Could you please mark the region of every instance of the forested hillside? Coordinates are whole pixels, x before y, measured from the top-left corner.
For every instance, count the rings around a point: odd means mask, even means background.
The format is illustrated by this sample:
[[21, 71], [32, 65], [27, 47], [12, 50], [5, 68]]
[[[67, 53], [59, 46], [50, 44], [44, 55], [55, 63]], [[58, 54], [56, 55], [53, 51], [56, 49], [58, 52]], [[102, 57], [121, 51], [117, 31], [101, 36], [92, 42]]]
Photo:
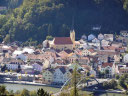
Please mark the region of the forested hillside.
[[0, 0], [0, 6], [5, 6], [9, 8], [15, 8], [20, 6], [18, 5], [21, 5], [23, 0]]
[[[0, 31], [1, 37], [0, 35], [1, 42], [4, 38], [8, 38], [12, 41], [18, 40], [19, 41], [37, 41], [41, 42], [45, 39], [47, 35], [58, 36], [69, 36], [69, 32], [72, 26], [73, 25], [77, 35], [76, 35], [78, 39], [83, 34], [88, 34], [92, 33], [96, 34], [101, 32], [102, 33], [116, 33], [118, 34], [120, 30], [127, 30], [128, 28], [128, 10], [127, 6], [128, 4], [128, 0], [23, 0], [23, 5], [20, 1], [22, 0], [5, 0], [7, 2], [3, 2], [4, 0], [0, 0], [0, 4], [2, 4], [1, 2], [6, 5], [10, 7], [8, 8], [15, 8], [4, 15], [0, 15]], [[95, 31], [91, 28], [99, 26], [97, 27], [101, 26], [101, 30], [99, 30]], [[18, 2], [16, 6], [14, 2]], [[74, 22], [72, 25], [72, 21], [74, 21]]]

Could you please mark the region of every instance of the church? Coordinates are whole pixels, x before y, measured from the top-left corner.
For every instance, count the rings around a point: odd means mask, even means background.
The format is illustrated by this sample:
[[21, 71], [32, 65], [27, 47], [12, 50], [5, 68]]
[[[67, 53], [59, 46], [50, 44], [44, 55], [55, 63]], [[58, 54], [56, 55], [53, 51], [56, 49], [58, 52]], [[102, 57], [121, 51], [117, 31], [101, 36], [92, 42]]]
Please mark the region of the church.
[[73, 50], [74, 47], [75, 49], [75, 32], [76, 31], [72, 30], [70, 32], [70, 37], [56, 37], [52, 40], [54, 41], [49, 41], [49, 45], [51, 49], [52, 48], [58, 50]]

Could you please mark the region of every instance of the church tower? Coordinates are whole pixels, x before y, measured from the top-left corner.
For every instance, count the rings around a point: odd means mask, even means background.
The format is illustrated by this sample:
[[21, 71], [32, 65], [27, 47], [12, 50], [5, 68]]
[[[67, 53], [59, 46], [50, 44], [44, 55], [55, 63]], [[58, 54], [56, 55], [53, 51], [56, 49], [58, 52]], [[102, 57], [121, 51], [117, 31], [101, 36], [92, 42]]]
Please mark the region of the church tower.
[[74, 23], [74, 17], [73, 15], [72, 22], [72, 26], [70, 32], [70, 37], [73, 43], [73, 48], [75, 48], [75, 36]]
[[75, 41], [75, 33], [74, 29], [70, 31], [70, 37], [74, 45]]

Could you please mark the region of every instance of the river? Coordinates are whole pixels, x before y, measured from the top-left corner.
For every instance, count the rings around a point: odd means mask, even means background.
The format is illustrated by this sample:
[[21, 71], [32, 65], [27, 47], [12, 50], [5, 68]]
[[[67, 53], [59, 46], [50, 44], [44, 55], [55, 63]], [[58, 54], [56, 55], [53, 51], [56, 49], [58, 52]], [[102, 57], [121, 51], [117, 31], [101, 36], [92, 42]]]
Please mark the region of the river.
[[[9, 92], [9, 90], [13, 90], [15, 92], [18, 90], [23, 90], [24, 88], [30, 91], [34, 91], [35, 89], [35, 91], [39, 89], [40, 88], [42, 88], [48, 92], [52, 92], [55, 93], [59, 91], [60, 89], [61, 88], [57, 88], [42, 86], [28, 85], [15, 84], [3, 83], [5, 84], [0, 84], [1, 85], [7, 86], [6, 87], [6, 88]], [[128, 95], [114, 93], [98, 93], [98, 94], [94, 96], [126, 96]], [[89, 93], [91, 92], [87, 92], [85, 93]], [[85, 91], [84, 90], [84, 92], [85, 92]]]

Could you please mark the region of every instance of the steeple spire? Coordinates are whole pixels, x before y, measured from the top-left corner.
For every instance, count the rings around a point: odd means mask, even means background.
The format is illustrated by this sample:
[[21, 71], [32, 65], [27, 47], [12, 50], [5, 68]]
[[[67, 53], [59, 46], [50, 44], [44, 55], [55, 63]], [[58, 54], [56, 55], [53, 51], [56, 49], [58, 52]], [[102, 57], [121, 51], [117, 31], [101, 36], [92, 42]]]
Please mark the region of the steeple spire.
[[72, 18], [72, 22], [71, 31], [75, 30], [74, 29], [74, 14]]

